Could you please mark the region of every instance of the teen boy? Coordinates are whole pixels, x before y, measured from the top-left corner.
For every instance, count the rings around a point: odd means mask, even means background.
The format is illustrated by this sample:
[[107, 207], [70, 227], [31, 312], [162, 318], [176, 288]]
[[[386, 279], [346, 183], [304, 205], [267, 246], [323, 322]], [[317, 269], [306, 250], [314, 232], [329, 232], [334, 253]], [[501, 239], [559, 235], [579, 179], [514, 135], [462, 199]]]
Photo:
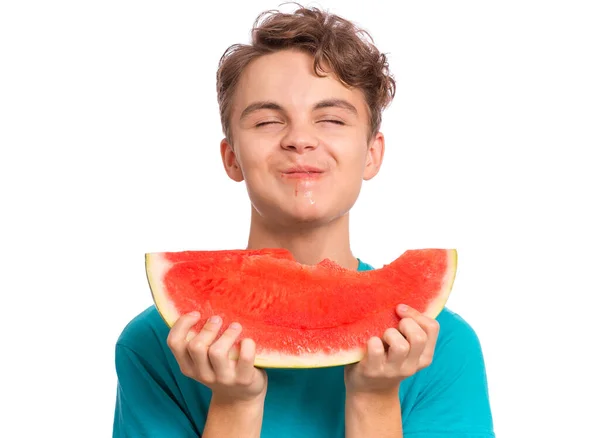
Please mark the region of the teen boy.
[[[219, 437], [327, 438], [338, 437], [489, 438], [493, 435], [484, 364], [478, 338], [466, 322], [445, 308], [435, 321], [397, 303], [401, 323], [368, 342], [366, 356], [360, 363], [342, 367], [306, 370], [260, 370], [253, 366], [255, 345], [251, 339], [243, 339], [238, 361], [228, 359], [228, 351], [244, 329], [234, 322], [218, 340], [215, 335], [222, 321], [211, 317], [199, 334], [189, 330], [203, 315], [185, 314], [170, 331], [152, 306], [127, 325], [116, 345], [116, 365], [119, 383], [114, 423], [114, 437]], [[348, 21], [315, 9], [299, 8], [294, 14], [266, 13], [255, 22], [252, 45], [233, 45], [222, 57], [217, 76], [218, 99], [225, 136], [220, 146], [225, 171], [232, 180], [245, 182], [252, 207], [248, 248], [281, 247], [289, 249], [300, 263], [315, 264], [327, 257], [350, 269], [373, 269], [352, 255], [349, 239], [349, 212], [358, 197], [362, 182], [377, 175], [384, 155], [384, 137], [379, 131], [382, 111], [394, 97], [395, 83], [389, 73], [386, 58]]]

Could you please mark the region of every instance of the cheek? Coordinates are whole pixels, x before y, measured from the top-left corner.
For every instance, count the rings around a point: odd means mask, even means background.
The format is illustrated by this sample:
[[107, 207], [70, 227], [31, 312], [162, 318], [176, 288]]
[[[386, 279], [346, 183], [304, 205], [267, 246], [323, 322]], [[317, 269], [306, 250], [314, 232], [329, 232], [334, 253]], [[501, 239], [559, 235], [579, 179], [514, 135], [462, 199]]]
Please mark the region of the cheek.
[[348, 178], [356, 177], [361, 177], [365, 167], [367, 155], [367, 145], [359, 144], [355, 144], [345, 150], [338, 151], [337, 156], [338, 164]]
[[272, 158], [272, 154], [269, 154], [266, 150], [258, 148], [254, 148], [251, 150], [245, 150], [238, 155], [238, 162], [246, 179], [251, 181], [263, 179], [270, 173]]

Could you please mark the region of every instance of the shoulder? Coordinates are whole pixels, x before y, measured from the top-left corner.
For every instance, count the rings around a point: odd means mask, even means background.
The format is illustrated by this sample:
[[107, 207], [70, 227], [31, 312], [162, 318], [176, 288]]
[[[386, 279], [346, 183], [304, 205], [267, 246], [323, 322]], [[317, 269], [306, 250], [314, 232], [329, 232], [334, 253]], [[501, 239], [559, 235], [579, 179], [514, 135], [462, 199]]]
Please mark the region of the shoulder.
[[411, 383], [404, 388], [404, 408], [406, 424], [405, 434], [413, 433], [417, 436], [432, 436], [463, 437], [465, 431], [469, 431], [471, 437], [489, 438], [494, 436], [492, 415], [489, 400], [486, 371], [479, 339], [473, 327], [458, 314], [446, 308], [437, 317], [440, 328], [432, 363], [413, 376]]
[[131, 373], [141, 373], [156, 379], [160, 376], [170, 375], [179, 368], [173, 355], [167, 344], [167, 339], [170, 329], [154, 306], [151, 306], [137, 315], [125, 326], [116, 342], [115, 349], [115, 364], [119, 377], [131, 378]]
[[432, 363], [425, 371], [425, 376], [434, 381], [439, 380], [447, 382], [454, 378], [459, 378], [464, 382], [475, 379], [485, 379], [485, 367], [481, 344], [475, 329], [461, 316], [448, 308], [444, 308], [437, 318], [440, 328]]
[[166, 343], [166, 339], [168, 335], [169, 328], [162, 318], [155, 307], [151, 306], [146, 309], [136, 316], [124, 327], [117, 340], [116, 345], [117, 349], [124, 348], [142, 356], [146, 356], [149, 354], [161, 352], [167, 347]]
[[436, 365], [433, 369], [437, 369], [462, 368], [467, 363], [477, 368], [484, 369], [484, 361], [480, 339], [474, 328], [462, 317], [448, 308], [444, 308], [437, 318], [440, 328], [433, 361]]
[[210, 399], [210, 391], [192, 379], [187, 378], [180, 372], [178, 364], [166, 344], [169, 328], [158, 312], [155, 307], [149, 307], [136, 316], [125, 326], [117, 340], [115, 350], [115, 368], [118, 381], [115, 413], [113, 427], [113, 436], [140, 436], [198, 437], [204, 425]]
[[479, 345], [479, 339], [475, 330], [465, 319], [455, 312], [445, 307], [436, 318], [440, 326], [440, 330], [438, 344], [443, 343], [456, 343], [463, 344], [465, 343], [470, 346]]

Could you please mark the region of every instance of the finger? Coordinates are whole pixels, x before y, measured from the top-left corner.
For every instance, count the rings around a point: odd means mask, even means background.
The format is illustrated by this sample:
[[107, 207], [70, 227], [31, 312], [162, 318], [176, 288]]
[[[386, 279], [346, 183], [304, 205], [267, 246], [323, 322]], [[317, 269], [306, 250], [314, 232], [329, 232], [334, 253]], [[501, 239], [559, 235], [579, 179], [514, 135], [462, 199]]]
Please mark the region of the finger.
[[249, 339], [242, 339], [240, 346], [239, 355], [236, 367], [237, 380], [242, 384], [249, 385], [252, 381], [256, 370], [254, 366], [256, 346], [253, 340]]
[[440, 326], [438, 321], [423, 314], [407, 306], [398, 306], [397, 310], [400, 317], [409, 317], [415, 320], [427, 335], [427, 342], [421, 356], [421, 365], [422, 367], [430, 365], [433, 359], [435, 349], [440, 330]]
[[236, 322], [234, 322], [226, 329], [217, 341], [212, 344], [208, 351], [208, 355], [211, 364], [217, 376], [234, 371], [234, 368], [231, 364], [232, 362], [229, 357], [229, 353], [235, 342], [241, 333], [242, 326]]
[[373, 337], [368, 340], [367, 344], [367, 348], [366, 359], [364, 363], [365, 367], [370, 371], [374, 373], [380, 372], [383, 368], [385, 364], [385, 348], [381, 339], [377, 337]]
[[417, 366], [421, 355], [425, 348], [427, 341], [427, 334], [413, 318], [403, 318], [399, 324], [399, 330], [402, 335], [407, 341], [409, 345], [409, 349], [408, 354], [405, 359], [405, 363], [411, 366]]
[[170, 330], [167, 339], [168, 346], [172, 349], [180, 350], [187, 345], [187, 340], [186, 338], [192, 327], [199, 321], [200, 317], [199, 312], [193, 312], [180, 316]]
[[214, 315], [207, 321], [202, 329], [188, 344], [187, 348], [196, 368], [198, 375], [203, 382], [207, 383], [214, 379], [214, 371], [208, 356], [208, 352], [211, 345], [215, 340], [219, 332], [222, 322], [221, 317]]
[[410, 350], [409, 342], [404, 337], [396, 328], [389, 328], [384, 333], [383, 339], [389, 347], [387, 354], [387, 363], [396, 369], [399, 368], [406, 359]]
[[187, 349], [188, 344], [187, 337], [192, 327], [197, 323], [200, 318], [200, 314], [197, 312], [193, 312], [180, 317], [171, 328], [167, 337], [167, 344], [175, 357], [181, 369], [182, 373], [189, 376], [193, 373], [194, 364]]
[[435, 320], [429, 320], [434, 323], [424, 327], [420, 326], [427, 332], [427, 341], [424, 349], [420, 357], [420, 367], [423, 368], [430, 365], [433, 360], [435, 349], [439, 333], [439, 323]]
[[414, 319], [425, 332], [427, 333], [428, 337], [437, 337], [439, 330], [439, 324], [437, 320], [430, 317], [424, 314], [409, 306], [403, 305], [399, 305], [396, 310], [398, 315], [401, 318], [408, 317]]

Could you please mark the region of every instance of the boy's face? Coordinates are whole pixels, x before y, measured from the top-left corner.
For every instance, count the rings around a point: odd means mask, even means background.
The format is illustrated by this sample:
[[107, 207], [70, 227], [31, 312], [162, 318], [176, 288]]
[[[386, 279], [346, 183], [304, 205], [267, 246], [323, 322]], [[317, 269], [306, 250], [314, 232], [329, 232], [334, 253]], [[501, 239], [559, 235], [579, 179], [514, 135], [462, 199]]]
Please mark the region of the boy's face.
[[239, 81], [234, 98], [230, 119], [233, 146], [223, 139], [221, 150], [226, 171], [231, 178], [237, 181], [245, 180], [249, 196], [254, 208], [268, 223], [287, 226], [301, 222], [327, 223], [347, 213], [356, 201], [363, 181], [372, 178], [378, 172], [383, 155], [384, 145], [383, 136], [379, 133], [368, 142], [370, 128], [368, 109], [361, 90], [349, 90], [333, 76], [321, 78], [314, 74], [312, 56], [296, 51], [282, 51], [260, 57], [248, 65]]

